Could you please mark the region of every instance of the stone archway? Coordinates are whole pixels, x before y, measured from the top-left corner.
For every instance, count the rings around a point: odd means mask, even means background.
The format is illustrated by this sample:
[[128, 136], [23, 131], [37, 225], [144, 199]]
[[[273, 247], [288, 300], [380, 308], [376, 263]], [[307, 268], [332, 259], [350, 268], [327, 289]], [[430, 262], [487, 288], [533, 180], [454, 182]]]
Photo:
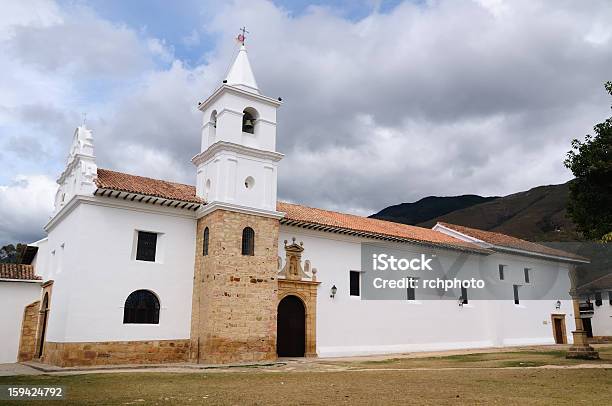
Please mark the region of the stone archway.
[[294, 295], [288, 295], [280, 300], [278, 307], [277, 328], [277, 355], [280, 357], [302, 357], [305, 355], [306, 335], [306, 309], [301, 299]]
[[[317, 357], [316, 344], [316, 313], [317, 289], [320, 283], [316, 279], [317, 269], [311, 269], [309, 260], [304, 262], [306, 266], [302, 267], [301, 255], [304, 250], [303, 244], [296, 244], [294, 237], [293, 244], [289, 245], [285, 242], [286, 259], [284, 267], [281, 267], [282, 262], [279, 256], [279, 266], [280, 270], [278, 276], [278, 297], [277, 339], [277, 352], [278, 356], [284, 356], [284, 340], [287, 336], [287, 332], [283, 330], [285, 321], [280, 318], [285, 317], [284, 310], [281, 305], [289, 307], [292, 301], [295, 308], [292, 310], [300, 319], [296, 322], [301, 323], [301, 315], [295, 301], [299, 302], [303, 310], [304, 348], [300, 355], [289, 355], [294, 356]], [[291, 333], [297, 336], [297, 332]], [[278, 348], [279, 342], [282, 348]], [[278, 334], [282, 334], [279, 339]]]

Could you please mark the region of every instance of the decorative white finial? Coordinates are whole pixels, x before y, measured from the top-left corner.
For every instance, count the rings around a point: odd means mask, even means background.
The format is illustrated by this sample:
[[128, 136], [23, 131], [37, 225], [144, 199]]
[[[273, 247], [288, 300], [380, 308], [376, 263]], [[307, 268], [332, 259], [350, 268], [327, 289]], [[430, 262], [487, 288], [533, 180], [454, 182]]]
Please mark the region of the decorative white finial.
[[224, 83], [249, 92], [259, 94], [259, 89], [252, 71], [244, 42], [245, 42], [245, 36], [248, 32], [245, 27], [241, 29], [242, 33], [238, 35], [236, 39], [240, 44], [240, 48], [235, 60], [230, 68]]

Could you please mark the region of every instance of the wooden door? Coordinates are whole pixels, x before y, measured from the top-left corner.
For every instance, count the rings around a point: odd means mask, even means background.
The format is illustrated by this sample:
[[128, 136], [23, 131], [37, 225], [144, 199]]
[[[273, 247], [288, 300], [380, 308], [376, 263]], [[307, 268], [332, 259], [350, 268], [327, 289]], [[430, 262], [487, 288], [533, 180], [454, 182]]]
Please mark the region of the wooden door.
[[281, 357], [303, 357], [305, 353], [305, 308], [301, 300], [297, 296], [289, 295], [282, 299], [278, 306], [277, 329], [277, 354]]

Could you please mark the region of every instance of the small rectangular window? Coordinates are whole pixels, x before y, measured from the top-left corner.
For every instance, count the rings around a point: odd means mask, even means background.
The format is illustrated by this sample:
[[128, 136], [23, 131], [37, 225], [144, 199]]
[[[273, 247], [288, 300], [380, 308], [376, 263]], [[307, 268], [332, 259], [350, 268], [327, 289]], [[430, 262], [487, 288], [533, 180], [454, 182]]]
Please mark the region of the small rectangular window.
[[360, 272], [356, 271], [350, 271], [350, 296], [360, 296]]
[[139, 231], [138, 236], [136, 260], [144, 261], [155, 262], [156, 252], [157, 238], [157, 234], [149, 232]]
[[524, 277], [525, 283], [530, 283], [530, 275], [529, 273], [530, 269], [528, 268], [524, 268]]
[[514, 297], [514, 302], [516, 305], [520, 304], [519, 293], [519, 285], [513, 285]]
[[461, 287], [461, 294], [462, 304], [468, 304], [468, 297], [467, 288], [463, 287]]
[[595, 295], [595, 305], [597, 306], [601, 306], [602, 304], [602, 293], [600, 292], [596, 292]]
[[612, 304], [612, 291], [608, 291], [609, 303], [611, 306]]
[[500, 280], [504, 280], [504, 271], [505, 265], [501, 265], [500, 263], [499, 268], [499, 278]]
[[[414, 287], [409, 286], [407, 289], [407, 300], [414, 301], [416, 300], [416, 288]], [[409, 277], [409, 281], [411, 281], [412, 286], [416, 286], [418, 279], [418, 278]]]

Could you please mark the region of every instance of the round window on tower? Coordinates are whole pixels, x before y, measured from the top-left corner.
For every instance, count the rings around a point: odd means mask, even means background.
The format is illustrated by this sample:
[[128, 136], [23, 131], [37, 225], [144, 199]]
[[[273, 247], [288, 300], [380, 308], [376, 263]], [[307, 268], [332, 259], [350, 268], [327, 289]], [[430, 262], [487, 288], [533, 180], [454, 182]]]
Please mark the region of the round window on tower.
[[255, 182], [253, 177], [250, 176], [245, 179], [244, 184], [246, 189], [251, 189], [255, 186], [254, 185]]

